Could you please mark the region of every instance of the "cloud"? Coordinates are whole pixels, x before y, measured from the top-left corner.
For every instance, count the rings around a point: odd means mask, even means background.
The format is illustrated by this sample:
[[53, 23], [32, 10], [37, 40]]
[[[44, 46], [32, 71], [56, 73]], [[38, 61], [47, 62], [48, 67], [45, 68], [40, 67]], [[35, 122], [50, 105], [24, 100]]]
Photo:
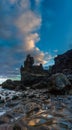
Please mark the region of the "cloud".
[[28, 10], [28, 11], [22, 14], [17, 21], [17, 25], [22, 32], [26, 34], [27, 32], [27, 34], [33, 32], [31, 31], [36, 31], [39, 26], [40, 28], [41, 23], [41, 19], [40, 16], [36, 16], [35, 13], [31, 12], [33, 11]]
[[[3, 38], [6, 42], [3, 46], [2, 43], [4, 43], [5, 42], [0, 43], [2, 46], [1, 49], [5, 51], [2, 52], [1, 50], [0, 59], [1, 57], [0, 63], [5, 65], [4, 66], [4, 67], [9, 67], [15, 66], [15, 68], [17, 64], [21, 64], [21, 63], [24, 59], [26, 55], [28, 53], [35, 57], [35, 63], [42, 63], [44, 64], [49, 61], [52, 57], [49, 53], [44, 52], [38, 48], [36, 43], [40, 41], [39, 30], [41, 28], [42, 20], [40, 9], [41, 3], [42, 5], [43, 0], [34, 0], [35, 4], [35, 6], [34, 10], [32, 9], [31, 4], [31, 0], [3, 0], [1, 1], [0, 2], [0, 36], [2, 40]], [[8, 66], [7, 65], [8, 63]]]
[[[27, 9], [25, 13], [24, 13], [17, 19], [16, 24], [18, 27], [23, 37], [23, 43], [22, 47], [24, 50], [25, 54], [28, 54], [29, 53], [34, 56], [36, 63], [41, 63], [46, 64], [44, 63], [49, 62], [47, 60], [51, 60], [49, 59], [51, 58], [49, 54], [47, 54], [47, 55], [36, 46], [36, 44], [40, 39], [38, 32], [39, 28], [40, 30], [42, 20], [40, 12], [39, 14], [35, 12], [35, 9], [34, 12], [28, 8], [28, 11]], [[41, 1], [37, 2], [39, 1], [34, 1], [37, 3], [36, 7], [37, 9], [37, 4], [39, 8], [40, 3], [41, 5], [42, 0]], [[47, 59], [46, 61], [45, 59], [45, 57], [49, 57]]]
[[36, 33], [32, 34], [30, 34], [26, 36], [24, 40], [25, 44], [23, 46], [25, 52], [32, 51], [33, 48], [35, 48], [35, 43], [39, 41], [40, 39], [38, 34]]

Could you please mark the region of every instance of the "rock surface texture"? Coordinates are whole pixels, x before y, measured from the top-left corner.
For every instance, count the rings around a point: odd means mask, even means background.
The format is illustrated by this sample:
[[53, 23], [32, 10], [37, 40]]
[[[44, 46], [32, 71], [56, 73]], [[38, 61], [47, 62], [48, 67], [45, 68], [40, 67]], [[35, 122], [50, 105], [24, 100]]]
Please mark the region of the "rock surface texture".
[[67, 75], [72, 74], [72, 49], [68, 51], [61, 55], [59, 55], [54, 59], [55, 63], [55, 64], [52, 68], [52, 73], [56, 73], [60, 72], [66, 74]]

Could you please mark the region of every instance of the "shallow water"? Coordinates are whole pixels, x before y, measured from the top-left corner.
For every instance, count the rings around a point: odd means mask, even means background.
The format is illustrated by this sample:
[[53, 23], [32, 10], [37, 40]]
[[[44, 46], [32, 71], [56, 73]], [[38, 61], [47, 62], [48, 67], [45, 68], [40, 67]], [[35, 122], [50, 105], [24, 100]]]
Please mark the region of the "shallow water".
[[[70, 95], [63, 96], [59, 96], [55, 97], [56, 96], [50, 96], [43, 94], [43, 90], [40, 91], [36, 90], [32, 92], [32, 90], [28, 92], [23, 92], [27, 94], [27, 96], [20, 99], [20, 95], [19, 94], [19, 99], [15, 100], [10, 101], [12, 102], [7, 102], [3, 104], [0, 104], [0, 113], [1, 111], [0, 117], [1, 115], [0, 122], [1, 122], [0, 125], [1, 126], [0, 128], [5, 126], [9, 128], [9, 124], [10, 125], [13, 127], [15, 123], [24, 129], [29, 130], [72, 130], [72, 96]], [[35, 96], [36, 97], [30, 98], [28, 97], [32, 94], [36, 95]], [[36, 92], [37, 93], [37, 97], [36, 94]]]

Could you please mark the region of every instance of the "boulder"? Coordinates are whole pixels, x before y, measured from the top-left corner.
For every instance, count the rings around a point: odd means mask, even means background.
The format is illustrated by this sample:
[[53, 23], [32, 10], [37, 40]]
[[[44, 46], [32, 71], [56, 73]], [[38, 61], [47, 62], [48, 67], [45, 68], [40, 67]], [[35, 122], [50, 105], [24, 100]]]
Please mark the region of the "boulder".
[[14, 82], [11, 80], [10, 79], [6, 80], [6, 81], [2, 83], [2, 88], [13, 90], [17, 87], [16, 86]]
[[57, 92], [55, 93], [60, 92], [60, 93], [64, 92], [62, 93], [69, 92], [71, 88], [71, 83], [70, 82], [65, 75], [61, 73], [58, 73], [53, 75], [49, 78], [49, 82], [48, 82], [50, 86], [51, 86], [49, 90], [50, 90], [50, 92], [54, 93]]
[[2, 83], [2, 88], [8, 89], [11, 90], [15, 90], [13, 89], [18, 90], [19, 90], [23, 88], [23, 89], [25, 88], [21, 86], [21, 81], [17, 81], [17, 80], [12, 81], [11, 79], [7, 79], [6, 81]]

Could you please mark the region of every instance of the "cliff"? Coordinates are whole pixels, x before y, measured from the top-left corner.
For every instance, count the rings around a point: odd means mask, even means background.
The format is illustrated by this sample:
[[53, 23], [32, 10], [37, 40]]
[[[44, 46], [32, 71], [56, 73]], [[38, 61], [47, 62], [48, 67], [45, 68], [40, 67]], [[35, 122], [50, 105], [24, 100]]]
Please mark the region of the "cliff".
[[70, 50], [69, 50], [63, 54], [62, 55], [58, 55], [54, 60], [55, 61], [55, 65], [52, 66], [52, 73], [59, 73], [60, 72], [66, 74], [66, 75], [71, 74], [72, 74], [72, 49]]

